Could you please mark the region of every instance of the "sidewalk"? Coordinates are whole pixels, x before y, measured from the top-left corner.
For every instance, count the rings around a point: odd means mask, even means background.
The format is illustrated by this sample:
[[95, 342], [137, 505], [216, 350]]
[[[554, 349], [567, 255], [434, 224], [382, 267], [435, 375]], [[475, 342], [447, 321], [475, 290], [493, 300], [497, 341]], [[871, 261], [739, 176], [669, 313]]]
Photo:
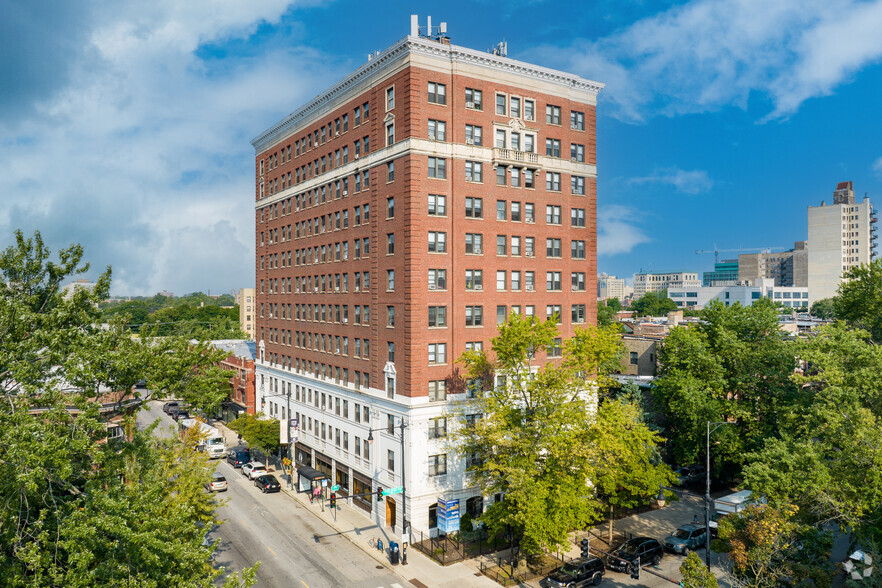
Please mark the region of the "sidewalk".
[[[411, 585], [421, 588], [437, 588], [498, 587], [498, 585], [478, 571], [478, 561], [472, 561], [444, 566], [439, 565], [413, 547], [407, 548], [407, 565], [390, 565], [387, 553], [379, 551], [368, 544], [371, 538], [378, 537], [386, 547], [390, 540], [401, 544], [400, 535], [378, 525], [345, 499], [337, 499], [338, 509], [330, 509], [326, 499], [323, 512], [321, 502], [310, 503], [308, 495], [288, 490], [288, 481], [283, 469], [276, 458], [270, 460], [281, 483], [283, 492], [291, 499], [333, 528], [337, 533], [346, 537], [354, 544]], [[239, 444], [238, 435], [218, 421], [211, 424], [224, 434], [227, 447], [234, 447]]]

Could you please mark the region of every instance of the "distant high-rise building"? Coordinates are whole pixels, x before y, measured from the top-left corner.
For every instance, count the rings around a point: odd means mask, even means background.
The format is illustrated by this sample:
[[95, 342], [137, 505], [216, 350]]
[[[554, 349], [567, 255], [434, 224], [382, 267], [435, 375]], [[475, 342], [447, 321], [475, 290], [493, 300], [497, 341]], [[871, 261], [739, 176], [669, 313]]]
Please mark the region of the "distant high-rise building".
[[832, 206], [822, 202], [820, 206], [808, 208], [808, 232], [807, 279], [810, 302], [835, 296], [843, 273], [858, 265], [869, 263], [874, 256], [874, 247], [876, 236], [876, 219], [870, 199], [866, 198], [861, 202], [856, 202], [852, 181], [845, 181], [838, 184], [834, 193]]
[[256, 340], [256, 315], [255, 311], [256, 303], [256, 288], [241, 288], [235, 296], [235, 300], [239, 307], [239, 315], [240, 329], [249, 335], [249, 339], [253, 341]]
[[[437, 527], [437, 499], [460, 500], [464, 513], [481, 514], [484, 505], [480, 491], [470, 488], [465, 473], [467, 457], [451, 451], [447, 437], [458, 402], [475, 393], [474, 384], [460, 385], [456, 360], [466, 350], [488, 349], [499, 325], [511, 314], [558, 318], [562, 340], [573, 335], [578, 326], [596, 322], [596, 101], [603, 84], [505, 57], [504, 48], [493, 54], [452, 45], [445, 34], [419, 35], [415, 23], [412, 32], [255, 138], [257, 389], [257, 410], [300, 424], [292, 458], [305, 475], [324, 475], [378, 523], [400, 528], [403, 507], [413, 527], [426, 533]], [[369, 495], [379, 487], [406, 486], [406, 495], [392, 495], [377, 504]], [[557, 346], [536, 353], [534, 363], [558, 358]]]
[[598, 276], [597, 280], [598, 300], [605, 300], [615, 298], [621, 301], [625, 299], [625, 281], [614, 276], [610, 276], [604, 273]]
[[703, 273], [702, 286], [708, 286], [729, 285], [734, 284], [738, 280], [739, 272], [739, 259], [732, 260], [715, 261], [714, 271]]
[[780, 252], [763, 251], [759, 253], [738, 255], [738, 282], [755, 282], [762, 279], [773, 279], [775, 286], [788, 287], [807, 287], [808, 256], [806, 240], [794, 243], [794, 248], [788, 251]]
[[634, 279], [634, 298], [638, 299], [648, 292], [655, 292], [674, 287], [698, 287], [702, 285], [697, 272], [684, 272], [653, 273], [636, 273]]

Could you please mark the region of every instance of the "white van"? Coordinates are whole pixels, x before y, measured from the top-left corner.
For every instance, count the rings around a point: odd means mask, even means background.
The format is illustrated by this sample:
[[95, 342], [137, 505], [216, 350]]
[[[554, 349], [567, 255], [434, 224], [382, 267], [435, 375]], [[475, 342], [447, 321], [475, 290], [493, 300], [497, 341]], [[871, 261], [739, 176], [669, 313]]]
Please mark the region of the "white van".
[[199, 435], [199, 441], [196, 447], [197, 450], [206, 452], [211, 459], [226, 457], [226, 451], [224, 437], [217, 429], [195, 419], [183, 419], [179, 424], [182, 437], [188, 429], [197, 428]]

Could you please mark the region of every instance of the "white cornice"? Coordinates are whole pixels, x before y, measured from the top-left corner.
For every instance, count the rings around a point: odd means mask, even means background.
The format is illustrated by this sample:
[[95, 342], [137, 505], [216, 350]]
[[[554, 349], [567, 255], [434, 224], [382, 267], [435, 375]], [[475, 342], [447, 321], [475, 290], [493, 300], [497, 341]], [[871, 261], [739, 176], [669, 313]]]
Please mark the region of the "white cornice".
[[571, 74], [488, 53], [453, 45], [444, 44], [420, 37], [407, 36], [342, 80], [250, 141], [257, 153], [259, 153], [290, 133], [294, 129], [306, 126], [333, 108], [351, 99], [365, 90], [364, 83], [388, 74], [397, 67], [411, 54], [437, 58], [448, 63], [468, 64], [490, 69], [500, 73], [513, 74], [594, 96], [606, 85]]

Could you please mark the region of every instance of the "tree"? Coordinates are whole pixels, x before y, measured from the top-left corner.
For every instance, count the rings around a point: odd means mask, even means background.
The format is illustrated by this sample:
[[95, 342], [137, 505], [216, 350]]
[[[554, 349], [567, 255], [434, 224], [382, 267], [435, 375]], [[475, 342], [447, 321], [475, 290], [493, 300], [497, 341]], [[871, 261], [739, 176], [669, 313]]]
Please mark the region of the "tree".
[[598, 326], [607, 326], [615, 323], [617, 314], [621, 309], [621, 302], [616, 298], [611, 298], [604, 301], [598, 301], [597, 306], [597, 322]]
[[834, 298], [826, 298], [815, 301], [811, 306], [810, 314], [815, 317], [822, 319], [826, 319], [830, 320], [836, 318], [834, 310]]
[[719, 584], [716, 578], [710, 570], [708, 570], [696, 552], [690, 551], [679, 568], [682, 578], [681, 586], [685, 588], [718, 588]]
[[280, 446], [280, 422], [276, 419], [260, 418], [254, 415], [244, 413], [239, 415], [236, 419], [229, 423], [229, 428], [237, 432], [245, 439], [248, 444], [261, 450], [267, 456]]
[[[494, 503], [480, 518], [491, 534], [512, 530], [526, 553], [537, 553], [544, 547], [552, 548], [566, 545], [569, 530], [583, 527], [599, 519], [602, 505], [595, 493], [599, 451], [594, 441], [601, 436], [593, 417], [598, 380], [621, 350], [618, 334], [610, 328], [577, 329], [576, 335], [563, 346], [563, 362], [549, 361], [540, 366], [533, 364], [537, 354], [559, 353], [555, 340], [558, 334], [556, 321], [537, 322], [531, 317], [512, 315], [499, 329], [499, 335], [492, 340], [493, 361], [484, 351], [468, 351], [461, 358], [468, 379], [482, 381], [481, 391], [475, 400], [463, 406], [458, 416], [463, 424], [453, 432], [452, 441], [457, 451], [466, 457], [472, 481], [486, 494], [502, 493], [504, 500]], [[634, 435], [633, 431], [623, 431], [626, 436]], [[650, 494], [658, 492], [657, 483]]]
[[[162, 444], [134, 426], [134, 416], [121, 410], [120, 401], [149, 366], [160, 372], [166, 355], [161, 348], [131, 338], [119, 320], [102, 329], [97, 303], [108, 294], [111, 270], [103, 272], [92, 292], [80, 288], [67, 300], [60, 294], [63, 281], [88, 270], [79, 244], [61, 250], [54, 262], [39, 233], [28, 239], [19, 231], [15, 243], [0, 254], [0, 439], [0, 461], [11, 474], [0, 478], [0, 586], [93, 586], [97, 585], [154, 586], [181, 585], [212, 586], [218, 574], [207, 561], [212, 549], [202, 546], [204, 527], [216, 524], [213, 498], [201, 489], [210, 472], [203, 458], [177, 443]], [[126, 433], [122, 438], [108, 438], [108, 426], [100, 409], [110, 389]], [[200, 353], [189, 353], [193, 384], [198, 380]]]
[[844, 272], [838, 291], [838, 296], [833, 299], [833, 310], [836, 317], [845, 321], [852, 326], [868, 331], [871, 335], [874, 342], [882, 344], [882, 259], [878, 259], [866, 264], [862, 264]]
[[677, 306], [675, 302], [667, 297], [667, 291], [663, 290], [658, 292], [647, 292], [639, 299], [632, 303], [632, 308], [635, 312], [637, 316], [663, 316], [672, 311], [677, 310]]

